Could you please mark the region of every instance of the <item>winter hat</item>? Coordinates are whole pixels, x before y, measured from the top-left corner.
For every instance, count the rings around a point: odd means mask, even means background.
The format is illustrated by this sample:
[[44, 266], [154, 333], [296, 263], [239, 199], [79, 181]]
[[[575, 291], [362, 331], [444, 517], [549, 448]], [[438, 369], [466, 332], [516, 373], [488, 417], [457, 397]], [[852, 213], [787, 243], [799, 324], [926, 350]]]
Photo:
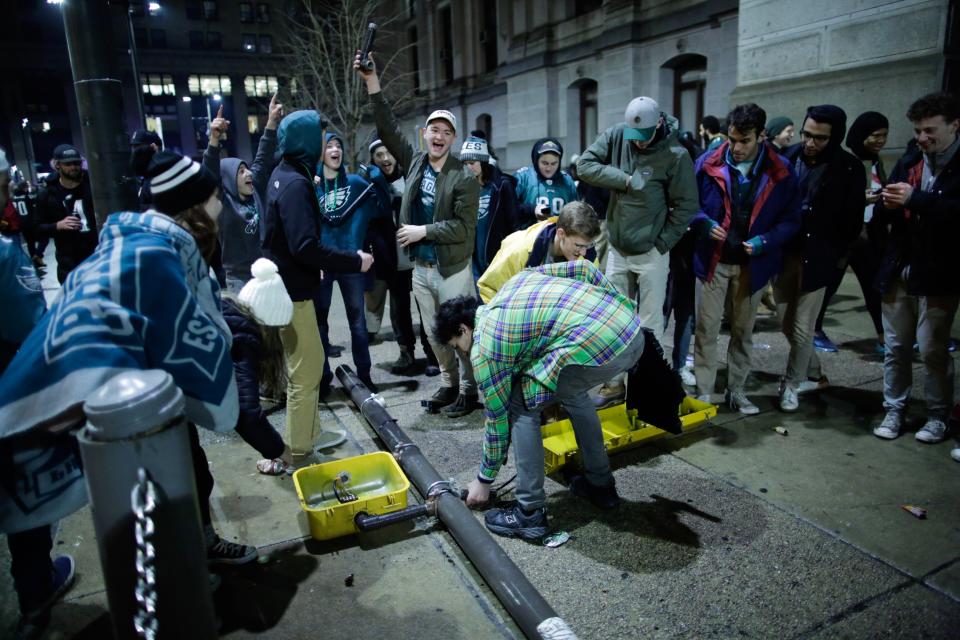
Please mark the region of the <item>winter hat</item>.
[[794, 125], [793, 121], [789, 118], [785, 116], [778, 116], [768, 121], [765, 131], [768, 138], [774, 138], [780, 134], [786, 127]]
[[258, 258], [251, 267], [252, 279], [245, 284], [238, 295], [238, 299], [249, 307], [257, 321], [266, 326], [285, 326], [291, 322], [293, 311], [293, 304], [278, 273], [278, 268], [275, 263], [265, 258]]
[[172, 215], [188, 209], [195, 205], [204, 203], [217, 188], [217, 181], [210, 171], [196, 162], [173, 151], [165, 150], [156, 153], [151, 160], [146, 173], [155, 208], [159, 211]]
[[373, 161], [374, 156], [375, 152], [381, 147], [385, 145], [380, 138], [373, 140], [370, 144], [368, 148], [370, 154], [371, 162]]
[[858, 116], [851, 126], [846, 137], [846, 145], [856, 156], [862, 160], [877, 160], [876, 155], [866, 150], [863, 144], [866, 138], [870, 136], [873, 132], [882, 129], [889, 129], [889, 121], [884, 115], [873, 111], [869, 111]]
[[456, 117], [450, 112], [446, 110], [436, 110], [430, 114], [426, 121], [426, 125], [428, 125], [435, 120], [444, 120], [450, 125], [455, 135], [457, 126]]
[[490, 157], [486, 140], [473, 136], [469, 136], [463, 143], [460, 153], [460, 161], [467, 161], [473, 160], [488, 163], [490, 159]]
[[648, 97], [636, 97], [628, 105], [625, 112], [625, 118], [626, 126], [623, 137], [626, 140], [636, 140], [645, 143], [653, 138], [660, 120], [660, 108], [656, 101]]
[[6, 173], [10, 168], [10, 164], [5, 151], [2, 149], [0, 149], [0, 173]]
[[131, 137], [130, 144], [132, 146], [155, 144], [159, 150], [163, 148], [163, 144], [162, 140], [157, 133], [144, 129], [137, 129]]

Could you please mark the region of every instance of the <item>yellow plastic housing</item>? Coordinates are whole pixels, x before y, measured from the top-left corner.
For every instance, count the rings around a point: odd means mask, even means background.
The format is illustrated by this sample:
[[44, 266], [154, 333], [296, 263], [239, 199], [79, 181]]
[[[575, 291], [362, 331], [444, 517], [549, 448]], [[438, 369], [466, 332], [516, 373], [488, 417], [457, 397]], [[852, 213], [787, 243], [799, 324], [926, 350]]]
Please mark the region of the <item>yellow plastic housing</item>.
[[[627, 411], [625, 403], [598, 411], [607, 452], [612, 453], [670, 435], [669, 433], [637, 419], [635, 411]], [[568, 463], [575, 460], [578, 453], [578, 448], [571, 422], [566, 419], [541, 426], [544, 447], [545, 471], [548, 475], [558, 470]], [[679, 408], [683, 432], [693, 429], [717, 415], [717, 406], [698, 400], [691, 396], [686, 396]]]
[[[307, 467], [297, 470], [292, 477], [302, 508], [307, 514], [311, 536], [317, 540], [326, 540], [352, 534], [358, 531], [353, 520], [358, 512], [379, 515], [404, 509], [407, 505], [408, 480], [392, 455], [381, 451]], [[356, 496], [357, 500], [341, 504], [334, 493], [334, 481], [340, 473], [346, 471], [350, 477], [345, 486], [348, 491]]]

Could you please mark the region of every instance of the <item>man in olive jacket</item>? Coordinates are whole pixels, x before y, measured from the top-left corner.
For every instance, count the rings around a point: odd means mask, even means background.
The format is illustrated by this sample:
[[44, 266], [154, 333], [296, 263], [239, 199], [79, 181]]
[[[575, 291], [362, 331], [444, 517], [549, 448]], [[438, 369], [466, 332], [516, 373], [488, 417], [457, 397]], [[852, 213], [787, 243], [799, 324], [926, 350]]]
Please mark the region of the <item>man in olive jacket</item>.
[[400, 166], [408, 168], [399, 216], [400, 226], [397, 235], [400, 246], [409, 252], [414, 263], [413, 291], [424, 321], [431, 323], [426, 329], [441, 370], [440, 387], [430, 400], [430, 410], [442, 409], [449, 418], [463, 416], [480, 407], [469, 357], [460, 357], [448, 345], [433, 342], [433, 319], [441, 303], [462, 295], [476, 295], [471, 263], [474, 246], [479, 200], [479, 183], [463, 171], [462, 164], [450, 153], [456, 134], [456, 117], [448, 111], [436, 110], [427, 118], [424, 139], [427, 146], [426, 153], [416, 151], [404, 137], [390, 107], [384, 100], [375, 66], [369, 70], [362, 65], [358, 53], [353, 66], [365, 82], [373, 108], [378, 135]]
[[[669, 269], [669, 252], [682, 236], [699, 207], [698, 191], [691, 159], [678, 140], [678, 122], [663, 114], [655, 101], [647, 97], [637, 97], [627, 105], [624, 122], [607, 129], [580, 157], [577, 167], [578, 177], [587, 183], [610, 190], [611, 194], [607, 215], [610, 248], [607, 259], [606, 276], [622, 293], [637, 302], [637, 311], [643, 325], [651, 329], [659, 340], [663, 331], [663, 306]], [[624, 397], [625, 387], [621, 376], [605, 385], [600, 392], [598, 407], [614, 404]]]

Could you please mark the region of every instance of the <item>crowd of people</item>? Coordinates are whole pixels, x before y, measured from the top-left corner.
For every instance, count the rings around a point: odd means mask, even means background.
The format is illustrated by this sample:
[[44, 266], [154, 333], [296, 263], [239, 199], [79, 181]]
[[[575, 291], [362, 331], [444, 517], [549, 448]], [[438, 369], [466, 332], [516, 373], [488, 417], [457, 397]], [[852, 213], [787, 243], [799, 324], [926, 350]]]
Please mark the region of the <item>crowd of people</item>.
[[[0, 529], [8, 535], [14, 581], [25, 620], [41, 616], [74, 580], [70, 556], [51, 557], [54, 523], [86, 501], [73, 431], [83, 424], [82, 402], [117, 371], [165, 368], [184, 392], [209, 562], [241, 565], [258, 557], [256, 547], [225, 541], [215, 533], [208, 508], [213, 481], [195, 428], [234, 429], [261, 454], [257, 470], [276, 476], [312, 462], [315, 451], [340, 445], [346, 434], [319, 423], [318, 404], [331, 388], [329, 321], [334, 282], [344, 300], [353, 365], [364, 384], [376, 392], [370, 344], [382, 327], [387, 298], [398, 354], [389, 370], [400, 376], [416, 373], [417, 324], [428, 375], [439, 378], [426, 409], [454, 419], [484, 409], [483, 457], [466, 499], [471, 506], [484, 506], [510, 444], [516, 444], [517, 505], [487, 511], [486, 524], [496, 534], [537, 540], [547, 532], [539, 412], [560, 403], [572, 420], [584, 467], [569, 476], [571, 491], [605, 510], [619, 503], [603, 444], [596, 410], [625, 402], [651, 423], [674, 431], [678, 404], [687, 392], [750, 416], [761, 410], [747, 395], [754, 326], [761, 304], [775, 312], [790, 346], [779, 389], [779, 409], [796, 412], [803, 394], [830, 384], [817, 352], [837, 348], [823, 331], [823, 316], [849, 265], [858, 278], [884, 360], [883, 419], [872, 431], [878, 438], [895, 439], [904, 428], [915, 347], [921, 356], [927, 419], [914, 437], [928, 444], [945, 440], [954, 399], [950, 332], [960, 297], [948, 246], [960, 231], [958, 166], [960, 102], [939, 93], [917, 99], [906, 113], [916, 135], [889, 174], [880, 158], [890, 127], [885, 115], [861, 113], [848, 128], [846, 112], [832, 104], [810, 106], [799, 126], [752, 103], [735, 106], [725, 119], [705, 117], [695, 137], [648, 96], [630, 100], [623, 118], [567, 163], [558, 138], [542, 137], [531, 148], [531, 163], [512, 175], [503, 171], [483, 131], [471, 131], [458, 148], [458, 119], [447, 109], [429, 113], [419, 141], [407, 140], [381, 89], [375, 65], [361, 64], [359, 54], [353, 65], [368, 91], [377, 137], [368, 145], [369, 163], [349, 171], [344, 140], [316, 110], [284, 111], [275, 95], [254, 160], [221, 157], [220, 142], [231, 124], [220, 115], [211, 120], [208, 147], [196, 161], [166, 149], [156, 133], [138, 130], [131, 139], [131, 181], [141, 208], [98, 220], [81, 152], [69, 144], [55, 148], [50, 179], [39, 189], [9, 183], [9, 162], [0, 153], [0, 200], [5, 268], [4, 291], [14, 310], [2, 325], [3, 384], [0, 406]], [[53, 239], [61, 294], [46, 311], [39, 284], [46, 241]], [[285, 439], [266, 420], [260, 398], [286, 396]], [[724, 318], [729, 323], [726, 387], [718, 391], [718, 340]], [[673, 314], [674, 348], [668, 359], [659, 343]], [[39, 463], [58, 480], [41, 488], [34, 478]]]

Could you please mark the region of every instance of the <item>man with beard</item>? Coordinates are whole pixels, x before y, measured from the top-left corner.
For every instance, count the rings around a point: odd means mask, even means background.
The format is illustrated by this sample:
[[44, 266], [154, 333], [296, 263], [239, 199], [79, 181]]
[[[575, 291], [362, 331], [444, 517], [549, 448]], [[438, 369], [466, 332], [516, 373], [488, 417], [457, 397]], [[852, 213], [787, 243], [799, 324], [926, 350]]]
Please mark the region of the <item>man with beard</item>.
[[56, 253], [58, 281], [62, 284], [70, 272], [97, 248], [98, 230], [89, 178], [82, 166], [83, 159], [79, 150], [72, 145], [62, 144], [55, 148], [51, 164], [54, 170], [37, 197], [37, 230], [40, 235], [53, 238]]
[[846, 113], [834, 104], [809, 107], [801, 127], [801, 142], [789, 148], [784, 154], [792, 166], [799, 181], [801, 202], [801, 231], [786, 247], [782, 270], [775, 280], [774, 295], [784, 334], [791, 346], [784, 377], [780, 387], [780, 409], [786, 412], [797, 411], [800, 386], [806, 381], [825, 386], [826, 381], [813, 345], [815, 323], [828, 285], [834, 279], [837, 268], [862, 229], [866, 184], [865, 175], [859, 160], [841, 148], [846, 130]]

